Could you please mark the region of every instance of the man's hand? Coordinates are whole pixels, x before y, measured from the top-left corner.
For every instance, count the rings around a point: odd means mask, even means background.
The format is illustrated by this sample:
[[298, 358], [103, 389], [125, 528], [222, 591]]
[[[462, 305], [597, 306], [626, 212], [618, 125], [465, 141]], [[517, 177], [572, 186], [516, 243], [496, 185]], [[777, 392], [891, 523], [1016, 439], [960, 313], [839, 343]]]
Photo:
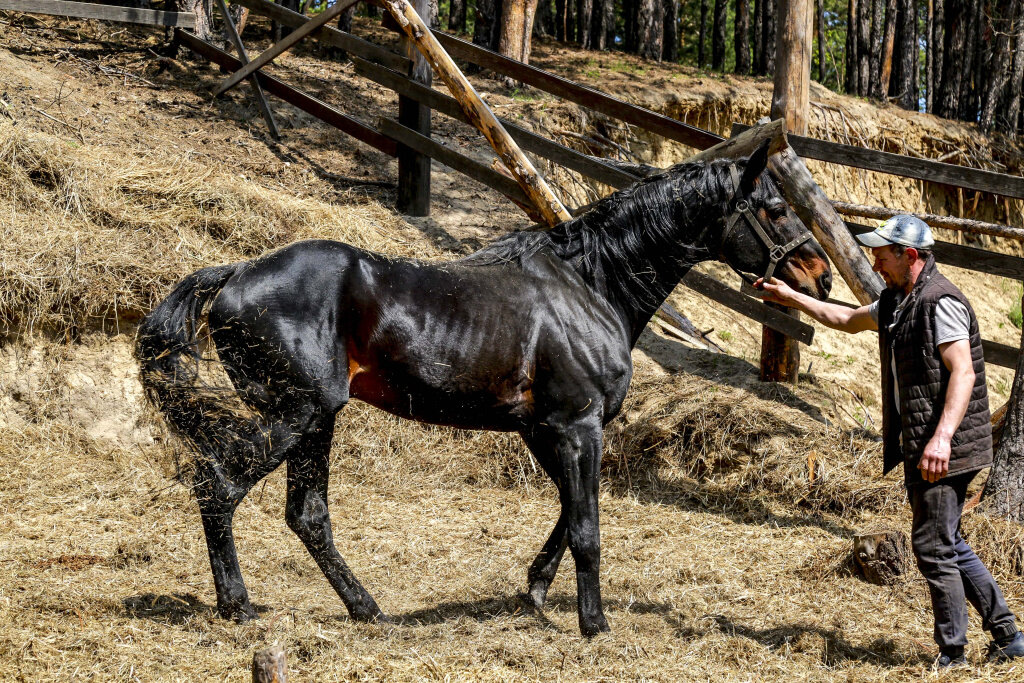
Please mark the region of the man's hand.
[[753, 283], [753, 287], [761, 293], [762, 300], [778, 304], [789, 306], [793, 306], [796, 298], [796, 292], [784, 282], [773, 277], [770, 281], [766, 281], [761, 277]]
[[925, 481], [932, 483], [936, 482], [945, 477], [948, 472], [949, 461], [951, 452], [951, 444], [949, 440], [935, 435], [928, 442], [919, 463], [918, 467]]

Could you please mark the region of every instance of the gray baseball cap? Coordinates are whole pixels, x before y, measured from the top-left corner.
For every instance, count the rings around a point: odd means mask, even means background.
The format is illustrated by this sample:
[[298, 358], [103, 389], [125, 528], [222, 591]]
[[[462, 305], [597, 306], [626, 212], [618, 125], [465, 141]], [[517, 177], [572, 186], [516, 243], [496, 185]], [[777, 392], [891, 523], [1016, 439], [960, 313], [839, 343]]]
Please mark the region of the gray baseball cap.
[[910, 215], [898, 215], [889, 219], [882, 225], [872, 232], [855, 236], [861, 244], [870, 247], [880, 247], [892, 244], [897, 244], [918, 249], [928, 249], [934, 245], [934, 240], [929, 226], [917, 217]]

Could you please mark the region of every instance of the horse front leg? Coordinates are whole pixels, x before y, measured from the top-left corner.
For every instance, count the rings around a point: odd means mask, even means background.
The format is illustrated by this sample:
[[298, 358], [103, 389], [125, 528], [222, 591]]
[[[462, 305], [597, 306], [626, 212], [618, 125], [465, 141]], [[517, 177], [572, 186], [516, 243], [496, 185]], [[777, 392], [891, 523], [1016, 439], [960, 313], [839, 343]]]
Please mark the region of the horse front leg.
[[[601, 603], [599, 572], [600, 566], [600, 543], [598, 494], [603, 435], [600, 421], [594, 417], [553, 428], [554, 420], [548, 420], [548, 437], [535, 442], [540, 451], [547, 442], [546, 452], [538, 458], [552, 476], [559, 492], [562, 511], [555, 529], [531, 568], [531, 597], [535, 600], [547, 591], [562, 555], [566, 541], [576, 563], [578, 615], [581, 633], [588, 637], [610, 630]], [[565, 528], [559, 539], [561, 525]]]
[[374, 600], [356, 578], [334, 545], [327, 500], [327, 489], [329, 469], [329, 452], [334, 422], [325, 422], [318, 431], [306, 435], [300, 447], [288, 457], [286, 517], [287, 524], [297, 535], [344, 603], [351, 617], [359, 621], [388, 621]]

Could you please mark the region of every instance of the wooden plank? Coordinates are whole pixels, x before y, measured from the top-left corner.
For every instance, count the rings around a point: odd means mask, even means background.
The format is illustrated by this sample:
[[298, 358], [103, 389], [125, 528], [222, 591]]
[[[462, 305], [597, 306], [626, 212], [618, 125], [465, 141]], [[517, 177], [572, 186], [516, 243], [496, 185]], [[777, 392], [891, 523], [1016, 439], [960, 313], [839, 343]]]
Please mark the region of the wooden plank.
[[[296, 89], [260, 71], [257, 76], [262, 87], [269, 92], [317, 118], [392, 157], [397, 156], [397, 146], [395, 141], [357, 119], [348, 116], [326, 103]], [[229, 70], [241, 69], [241, 61], [186, 31], [175, 29], [176, 39], [194, 52]]]
[[[499, 118], [500, 122], [523, 149], [613, 187], [622, 188], [634, 184], [641, 177], [622, 170], [599, 159], [582, 153], [538, 135], [507, 120]], [[470, 123], [455, 99], [429, 88], [416, 83], [401, 74], [359, 58], [353, 58], [357, 73], [404, 96], [416, 99], [432, 109], [453, 118]]]
[[214, 93], [215, 97], [219, 96], [252, 74], [258, 71], [278, 56], [284, 53], [303, 39], [334, 19], [349, 7], [355, 4], [359, 0], [339, 0], [315, 18], [308, 20], [290, 33], [280, 41], [263, 52], [256, 58], [229, 77]]
[[738, 290], [732, 288], [705, 274], [692, 269], [682, 278], [682, 284], [715, 301], [739, 313], [805, 344], [809, 344], [813, 341], [814, 327], [770, 308], [759, 299], [747, 296]]
[[[228, 8], [225, 0], [218, 0], [226, 31], [237, 52], [240, 63], [244, 65], [249, 61], [245, 48]], [[280, 133], [262, 89], [255, 76], [250, 76], [249, 80], [258, 106], [272, 136], [276, 140], [280, 140]]]
[[436, 141], [421, 135], [401, 125], [398, 121], [388, 118], [380, 118], [377, 126], [383, 134], [411, 148], [500, 192], [516, 203], [530, 205], [531, 200], [514, 180], [493, 170], [488, 166], [448, 148]]
[[723, 138], [710, 132], [655, 113], [649, 110], [626, 102], [540, 69], [503, 56], [469, 42], [435, 30], [434, 35], [449, 54], [538, 88], [544, 91], [600, 112], [612, 117], [698, 149], [705, 149], [723, 140]]
[[[334, 28], [325, 26], [311, 37], [321, 43], [342, 49], [350, 55], [355, 55], [403, 73], [408, 73], [411, 63], [409, 59], [386, 48]], [[297, 28], [308, 21], [308, 17], [267, 0], [231, 0], [232, 4], [240, 5], [290, 28]]]
[[27, 13], [61, 16], [155, 26], [177, 27], [192, 29], [196, 24], [196, 17], [194, 13], [170, 12], [60, 0], [0, 0], [0, 10], [10, 10]]
[[1009, 368], [1016, 368], [1019, 353], [1020, 349], [1017, 347], [989, 340], [982, 339], [982, 344], [986, 363]]
[[[1024, 178], [951, 164], [901, 155], [795, 135], [790, 135], [789, 139], [790, 145], [800, 156], [858, 168], [991, 193], [1003, 196], [1024, 199]], [[749, 128], [746, 124], [733, 124], [733, 136]]]
[[[937, 262], [961, 268], [1024, 281], [1024, 259], [977, 248], [937, 240], [932, 248]], [[872, 232], [874, 228], [856, 223], [846, 222], [847, 228], [855, 235]]]
[[530, 160], [519, 148], [449, 55], [437, 40], [434, 34], [407, 0], [388, 0], [383, 6], [398, 23], [407, 38], [413, 43], [437, 72], [474, 126], [482, 132], [495, 150], [500, 160], [511, 173], [530, 199], [529, 206], [535, 208], [549, 226], [553, 226], [572, 217], [536, 170]]
[[[431, 160], [429, 156], [420, 153], [405, 145], [399, 145], [398, 164], [398, 189], [396, 201], [396, 210], [406, 215], [421, 217], [428, 216], [430, 212], [430, 176]], [[426, 137], [430, 137], [431, 125], [431, 109], [415, 99], [400, 94], [398, 105], [398, 120], [400, 124]], [[432, 71], [428, 60], [418, 53], [416, 45], [406, 37], [403, 42], [412, 62], [409, 76], [411, 80], [429, 89], [432, 82]], [[414, 8], [417, 13], [430, 12], [429, 0], [413, 0], [416, 4]]]

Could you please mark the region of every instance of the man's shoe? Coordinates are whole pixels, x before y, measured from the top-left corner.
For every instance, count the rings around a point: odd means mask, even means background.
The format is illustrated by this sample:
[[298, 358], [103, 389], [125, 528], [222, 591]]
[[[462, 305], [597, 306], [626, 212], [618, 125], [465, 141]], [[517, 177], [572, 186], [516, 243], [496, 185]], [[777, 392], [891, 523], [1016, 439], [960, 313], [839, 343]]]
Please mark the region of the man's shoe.
[[994, 641], [990, 643], [987, 656], [987, 661], [991, 663], [1004, 662], [1012, 660], [1020, 657], [1024, 657], [1024, 633], [1017, 631], [1013, 637], [1005, 641]]
[[940, 670], [966, 668], [968, 665], [966, 658], [961, 647], [960, 652], [941, 652], [933, 664], [933, 669]]

